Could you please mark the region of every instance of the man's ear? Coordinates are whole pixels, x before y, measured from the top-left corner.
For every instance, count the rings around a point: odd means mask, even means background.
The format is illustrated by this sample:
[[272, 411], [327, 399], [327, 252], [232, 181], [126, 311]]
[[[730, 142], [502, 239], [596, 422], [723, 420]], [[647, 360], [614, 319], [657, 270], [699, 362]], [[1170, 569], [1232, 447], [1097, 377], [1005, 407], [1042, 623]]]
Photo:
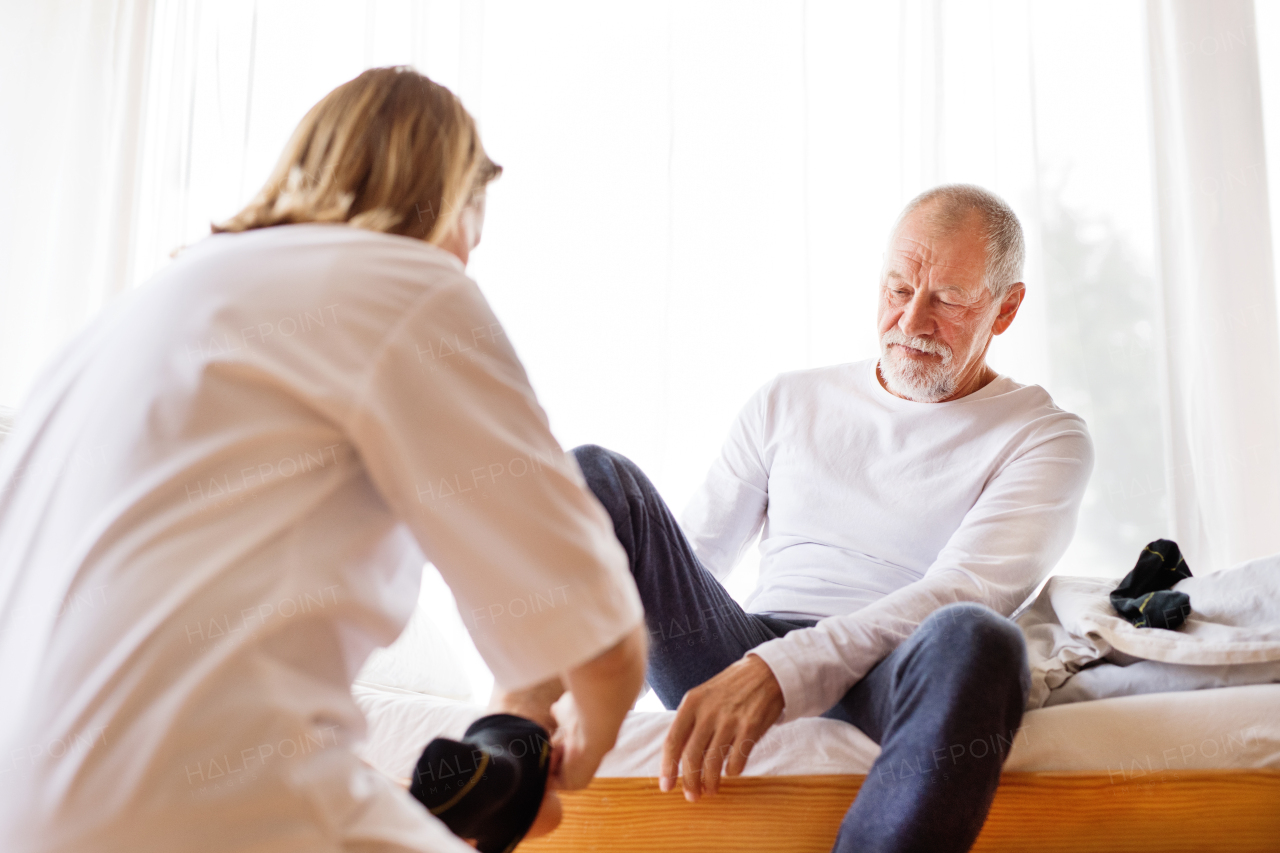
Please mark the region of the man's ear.
[[1014, 320], [1025, 295], [1025, 286], [1023, 282], [1014, 283], [1001, 303], [998, 314], [992, 328], [993, 334], [998, 335], [1007, 330]]

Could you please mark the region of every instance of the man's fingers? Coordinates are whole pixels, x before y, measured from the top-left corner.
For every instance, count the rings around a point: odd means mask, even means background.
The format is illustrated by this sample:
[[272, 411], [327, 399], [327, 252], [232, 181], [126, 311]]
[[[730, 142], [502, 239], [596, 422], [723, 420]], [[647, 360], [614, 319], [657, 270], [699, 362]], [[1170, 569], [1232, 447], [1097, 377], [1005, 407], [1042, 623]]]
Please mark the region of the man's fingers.
[[753, 737], [740, 737], [733, 745], [725, 771], [725, 775], [731, 777], [739, 776], [743, 772], [750, 752], [756, 741]]
[[681, 757], [681, 767], [685, 799], [695, 803], [701, 795], [701, 777], [703, 772], [704, 756], [714, 731], [710, 726], [705, 723], [701, 726], [696, 726], [686, 745]]
[[778, 719], [784, 709], [784, 698], [776, 679], [763, 661], [749, 655], [705, 683], [686, 694], [664, 742], [660, 784], [663, 791], [672, 790], [677, 771], [681, 774], [686, 798], [695, 802], [704, 792], [717, 793], [722, 775], [736, 776], [742, 773], [752, 746]]
[[696, 722], [696, 712], [687, 698], [682, 701], [664, 742], [660, 770], [660, 788], [664, 793], [673, 789], [680, 758], [690, 734]]
[[705, 793], [711, 795], [718, 793], [721, 769], [726, 759], [734, 748], [734, 740], [732, 731], [726, 732], [718, 731], [704, 754], [702, 769], [703, 776], [702, 783]]
[[739, 776], [743, 771], [750, 752], [756, 741], [745, 733], [734, 729], [718, 735], [705, 757], [703, 786], [706, 794], [714, 794], [719, 792], [719, 784], [722, 778]]

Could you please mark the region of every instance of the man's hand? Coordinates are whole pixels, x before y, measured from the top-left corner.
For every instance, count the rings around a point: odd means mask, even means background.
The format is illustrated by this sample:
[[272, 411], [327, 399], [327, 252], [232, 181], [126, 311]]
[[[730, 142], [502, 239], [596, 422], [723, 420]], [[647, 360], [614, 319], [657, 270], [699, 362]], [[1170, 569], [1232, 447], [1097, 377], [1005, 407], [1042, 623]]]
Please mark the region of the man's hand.
[[722, 766], [729, 777], [742, 773], [751, 748], [778, 719], [784, 708], [784, 699], [779, 683], [766, 663], [756, 655], [748, 654], [703, 684], [688, 691], [682, 700], [663, 747], [660, 783], [661, 791], [671, 791], [678, 770], [682, 773], [685, 798], [691, 802], [697, 801], [704, 791], [710, 795], [718, 791]]

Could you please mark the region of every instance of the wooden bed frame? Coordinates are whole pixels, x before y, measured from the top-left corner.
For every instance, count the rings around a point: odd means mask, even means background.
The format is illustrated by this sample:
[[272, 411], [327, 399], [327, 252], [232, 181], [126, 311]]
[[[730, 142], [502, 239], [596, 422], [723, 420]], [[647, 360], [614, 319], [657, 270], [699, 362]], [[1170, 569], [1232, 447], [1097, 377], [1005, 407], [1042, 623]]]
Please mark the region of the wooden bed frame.
[[[1162, 853], [1277, 853], [1280, 849], [1280, 770], [1165, 771], [1123, 780], [1096, 773], [1005, 773], [988, 819], [973, 851], [989, 853], [1115, 853], [1127, 850], [1158, 850]], [[766, 851], [770, 853], [826, 853], [831, 847], [841, 818], [856, 795], [864, 775], [748, 777], [724, 780], [720, 794], [691, 805], [678, 793], [660, 793], [656, 778], [598, 778], [580, 792], [561, 792], [565, 820], [553, 834], [520, 844], [521, 853], [604, 853], [728, 853], [732, 851]]]

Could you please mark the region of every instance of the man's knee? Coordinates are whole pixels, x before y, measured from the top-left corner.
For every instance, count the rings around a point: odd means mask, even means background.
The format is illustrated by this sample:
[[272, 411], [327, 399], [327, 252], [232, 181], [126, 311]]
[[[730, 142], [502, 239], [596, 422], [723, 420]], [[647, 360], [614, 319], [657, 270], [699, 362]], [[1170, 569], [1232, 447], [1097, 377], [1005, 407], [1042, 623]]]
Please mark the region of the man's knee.
[[641, 486], [644, 476], [637, 465], [622, 454], [594, 444], [578, 446], [571, 451], [577, 462], [588, 487], [610, 515], [616, 525], [628, 526], [628, 520], [635, 512], [635, 502], [644, 498]]
[[982, 605], [966, 602], [948, 605], [931, 614], [920, 626], [919, 631], [923, 632], [922, 640], [946, 649], [949, 657], [970, 661], [982, 665], [984, 669], [1026, 670], [1027, 664], [1026, 646], [1022, 633], [1015, 623]]
[[585, 474], [590, 470], [595, 470], [605, 465], [611, 465], [613, 453], [606, 448], [593, 444], [584, 444], [570, 450]]
[[618, 470], [620, 461], [625, 462], [625, 457], [598, 445], [586, 444], [574, 448], [571, 452], [576, 460], [589, 488], [604, 503], [608, 504], [607, 497], [614, 492], [622, 493]]

